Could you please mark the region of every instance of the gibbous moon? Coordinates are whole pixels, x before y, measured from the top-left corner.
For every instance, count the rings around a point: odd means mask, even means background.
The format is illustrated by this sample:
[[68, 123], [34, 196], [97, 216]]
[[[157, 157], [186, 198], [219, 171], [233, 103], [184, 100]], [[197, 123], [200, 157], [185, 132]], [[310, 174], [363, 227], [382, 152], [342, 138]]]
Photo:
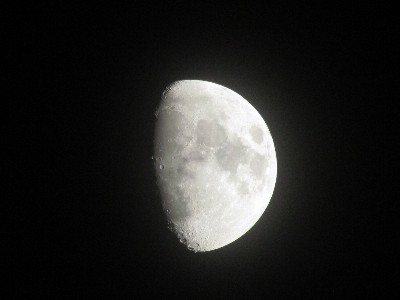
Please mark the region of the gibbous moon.
[[168, 219], [170, 228], [189, 249], [195, 251], [208, 251], [220, 248], [236, 240], [247, 232], [259, 219], [265, 210], [272, 196], [277, 176], [277, 162], [273, 140], [266, 124], [263, 119], [253, 106], [237, 93], [223, 86], [209, 82], [197, 80], [184, 80], [175, 82], [164, 91], [160, 105], [156, 113], [154, 164], [163, 207]]

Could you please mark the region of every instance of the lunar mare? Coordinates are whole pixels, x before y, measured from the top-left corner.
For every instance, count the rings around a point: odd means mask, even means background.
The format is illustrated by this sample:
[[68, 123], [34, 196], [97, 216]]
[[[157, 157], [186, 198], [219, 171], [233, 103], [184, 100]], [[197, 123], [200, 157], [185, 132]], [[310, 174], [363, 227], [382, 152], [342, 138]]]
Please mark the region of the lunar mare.
[[220, 85], [200, 80], [183, 80], [171, 84], [163, 94], [156, 116], [154, 163], [164, 211], [168, 217], [170, 228], [188, 248], [194, 251], [208, 251], [220, 248], [236, 240], [248, 231], [258, 220], [265, 210], [272, 196], [277, 174], [277, 165], [275, 149], [271, 135], [265, 122], [253, 106], [237, 93]]

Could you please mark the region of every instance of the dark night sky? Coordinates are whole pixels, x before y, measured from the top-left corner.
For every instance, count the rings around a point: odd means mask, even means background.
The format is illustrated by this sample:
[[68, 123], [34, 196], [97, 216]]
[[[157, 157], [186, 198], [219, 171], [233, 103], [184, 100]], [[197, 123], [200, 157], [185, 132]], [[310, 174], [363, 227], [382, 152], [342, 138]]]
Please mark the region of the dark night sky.
[[[382, 290], [390, 291], [390, 277], [383, 259], [390, 254], [388, 236], [381, 218], [383, 199], [379, 192], [378, 180], [383, 174], [384, 156], [377, 151], [378, 135], [382, 135], [383, 118], [379, 113], [392, 95], [388, 91], [394, 86], [395, 78], [392, 73], [396, 32], [390, 7], [331, 4], [315, 6], [287, 5], [273, 6], [198, 4], [177, 2], [160, 6], [146, 4], [79, 6], [56, 4], [5, 9], [5, 69], [11, 81], [6, 110], [13, 118], [5, 128], [12, 133], [10, 155], [5, 167], [11, 202], [17, 204], [10, 214], [13, 224], [8, 236], [11, 240], [9, 285], [17, 299], [38, 295], [50, 299], [119, 299], [276, 299], [289, 298], [322, 299], [383, 297]], [[267, 210], [251, 230], [238, 240], [219, 250], [203, 253], [191, 253], [168, 231], [157, 193], [151, 160], [155, 111], [164, 88], [179, 79], [200, 79], [223, 85], [242, 95], [257, 109], [266, 122], [274, 139], [278, 162], [278, 175], [274, 193]]]

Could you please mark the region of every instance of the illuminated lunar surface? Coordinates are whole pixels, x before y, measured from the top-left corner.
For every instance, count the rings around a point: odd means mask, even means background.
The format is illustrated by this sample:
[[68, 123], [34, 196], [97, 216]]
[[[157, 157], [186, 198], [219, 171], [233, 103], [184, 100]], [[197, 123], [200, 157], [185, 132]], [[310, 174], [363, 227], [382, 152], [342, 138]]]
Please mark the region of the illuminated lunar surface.
[[220, 248], [235, 241], [249, 230], [259, 219], [265, 210], [272, 196], [277, 176], [277, 165], [275, 149], [269, 129], [263, 119], [253, 106], [237, 93], [220, 85], [200, 80], [184, 80], [173, 83], [164, 91], [160, 105], [156, 113], [156, 123], [154, 151], [154, 164], [163, 207], [168, 219], [170, 228], [189, 249], [195, 251], [208, 251]]

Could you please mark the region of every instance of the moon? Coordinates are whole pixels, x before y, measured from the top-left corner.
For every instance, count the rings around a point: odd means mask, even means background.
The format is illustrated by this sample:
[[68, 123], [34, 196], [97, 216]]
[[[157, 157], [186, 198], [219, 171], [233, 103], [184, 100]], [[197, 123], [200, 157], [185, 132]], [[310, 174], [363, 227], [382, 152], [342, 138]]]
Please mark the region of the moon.
[[161, 102], [156, 112], [154, 152], [154, 165], [163, 208], [168, 220], [169, 227], [189, 250], [200, 252], [215, 250], [233, 242], [246, 233], [259, 219], [270, 202], [276, 182], [277, 170], [276, 152], [271, 134], [264, 120], [252, 105], [237, 93], [221, 85], [201, 80], [183, 80], [172, 83], [163, 93]]

